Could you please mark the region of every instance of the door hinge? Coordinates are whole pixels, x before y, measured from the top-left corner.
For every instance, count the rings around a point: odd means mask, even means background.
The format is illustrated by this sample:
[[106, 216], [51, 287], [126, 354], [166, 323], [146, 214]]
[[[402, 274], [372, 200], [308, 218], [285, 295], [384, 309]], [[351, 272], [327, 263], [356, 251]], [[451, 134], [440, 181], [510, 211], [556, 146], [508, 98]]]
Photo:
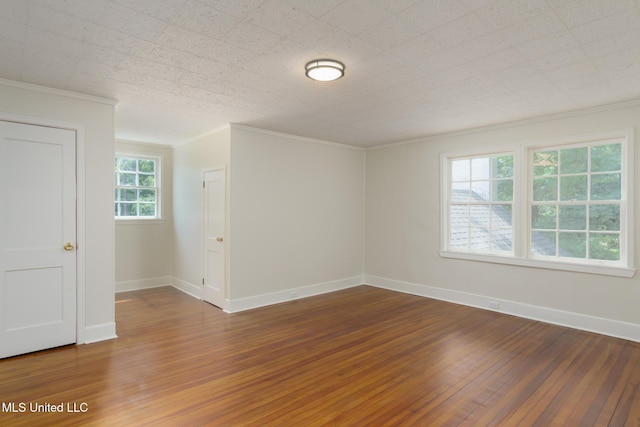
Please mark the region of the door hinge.
[[203, 188], [205, 188], [205, 181], [203, 181]]
[[206, 284], [205, 283], [205, 279], [203, 277], [202, 281], [202, 285]]

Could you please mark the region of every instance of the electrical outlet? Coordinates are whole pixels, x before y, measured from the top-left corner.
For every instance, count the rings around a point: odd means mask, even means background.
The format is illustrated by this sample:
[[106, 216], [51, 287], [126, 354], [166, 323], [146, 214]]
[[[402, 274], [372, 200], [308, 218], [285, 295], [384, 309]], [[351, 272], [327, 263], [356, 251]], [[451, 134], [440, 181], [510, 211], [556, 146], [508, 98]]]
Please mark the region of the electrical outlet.
[[500, 306], [498, 302], [496, 301], [489, 301], [489, 308], [495, 310], [499, 310]]

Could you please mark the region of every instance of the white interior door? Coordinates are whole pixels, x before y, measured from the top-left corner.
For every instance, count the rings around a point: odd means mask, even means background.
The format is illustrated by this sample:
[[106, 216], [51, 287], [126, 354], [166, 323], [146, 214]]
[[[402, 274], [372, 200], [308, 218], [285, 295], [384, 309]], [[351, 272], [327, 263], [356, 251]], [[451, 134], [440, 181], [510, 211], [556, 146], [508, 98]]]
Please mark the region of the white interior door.
[[68, 344], [76, 342], [76, 157], [76, 136], [74, 131], [0, 121], [0, 358]]
[[225, 243], [224, 239], [225, 223], [225, 170], [204, 172], [203, 197], [204, 212], [203, 216], [204, 244], [204, 261], [203, 300], [224, 309], [225, 299]]

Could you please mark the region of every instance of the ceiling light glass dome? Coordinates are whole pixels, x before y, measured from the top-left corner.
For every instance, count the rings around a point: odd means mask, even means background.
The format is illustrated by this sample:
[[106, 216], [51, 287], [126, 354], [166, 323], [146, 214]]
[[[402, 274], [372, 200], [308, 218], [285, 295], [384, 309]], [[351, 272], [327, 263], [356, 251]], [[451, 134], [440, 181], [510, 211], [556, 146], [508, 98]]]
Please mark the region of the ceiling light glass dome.
[[336, 80], [344, 76], [345, 65], [340, 62], [328, 59], [319, 59], [308, 62], [305, 66], [305, 72], [306, 76], [314, 80], [321, 81], [331, 81]]

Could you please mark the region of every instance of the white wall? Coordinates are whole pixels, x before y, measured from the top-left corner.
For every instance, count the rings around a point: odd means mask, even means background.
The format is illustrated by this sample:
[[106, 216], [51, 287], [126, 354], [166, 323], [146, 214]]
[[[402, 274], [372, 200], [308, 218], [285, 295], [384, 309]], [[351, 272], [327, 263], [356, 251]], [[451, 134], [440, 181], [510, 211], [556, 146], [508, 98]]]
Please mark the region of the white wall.
[[[227, 167], [227, 188], [229, 187], [230, 141], [230, 128], [223, 129], [206, 135], [175, 148], [173, 152], [173, 237], [173, 285], [200, 298], [203, 271], [202, 264], [202, 239], [201, 220], [203, 211], [202, 204], [202, 192], [203, 172], [212, 168]], [[227, 213], [229, 209], [229, 203], [227, 203]], [[227, 191], [227, 200], [230, 192]]]
[[173, 228], [172, 213], [173, 155], [171, 146], [116, 140], [115, 149], [117, 153], [153, 156], [160, 157], [161, 220], [117, 220], [115, 228], [115, 270], [116, 292], [171, 284], [172, 268], [172, 239]]
[[78, 183], [79, 200], [84, 200], [84, 206], [79, 206], [79, 236], [84, 235], [86, 240], [78, 242], [79, 275], [80, 297], [83, 301], [79, 316], [78, 342], [88, 342], [115, 337], [114, 294], [114, 242], [113, 187], [114, 125], [114, 103], [96, 98], [75, 95], [49, 89], [0, 80], [0, 114], [18, 115], [26, 121], [40, 123], [48, 121], [69, 123], [82, 131], [84, 143], [79, 145], [79, 164], [85, 180]]
[[293, 289], [300, 297], [362, 283], [363, 255], [364, 181], [364, 150], [335, 144], [325, 143], [288, 135], [237, 126], [231, 126], [231, 162], [232, 166], [231, 203], [231, 288], [232, 310], [289, 299]]
[[[429, 138], [414, 142], [367, 151], [366, 263], [365, 272], [367, 282], [375, 285], [487, 308], [490, 300], [499, 301], [501, 311], [633, 339], [640, 342], [640, 279], [638, 273], [631, 279], [617, 277], [494, 264], [443, 258], [439, 256], [440, 242], [440, 166], [439, 161], [441, 153], [515, 143], [536, 141], [634, 127], [636, 140], [640, 134], [640, 106], [632, 104], [623, 105], [484, 129]], [[640, 248], [640, 239], [636, 236], [635, 247]], [[636, 207], [640, 200], [636, 185]], [[635, 229], [640, 225], [636, 214]], [[639, 165], [636, 151], [635, 166]], [[634, 265], [639, 266], [637, 254]]]

